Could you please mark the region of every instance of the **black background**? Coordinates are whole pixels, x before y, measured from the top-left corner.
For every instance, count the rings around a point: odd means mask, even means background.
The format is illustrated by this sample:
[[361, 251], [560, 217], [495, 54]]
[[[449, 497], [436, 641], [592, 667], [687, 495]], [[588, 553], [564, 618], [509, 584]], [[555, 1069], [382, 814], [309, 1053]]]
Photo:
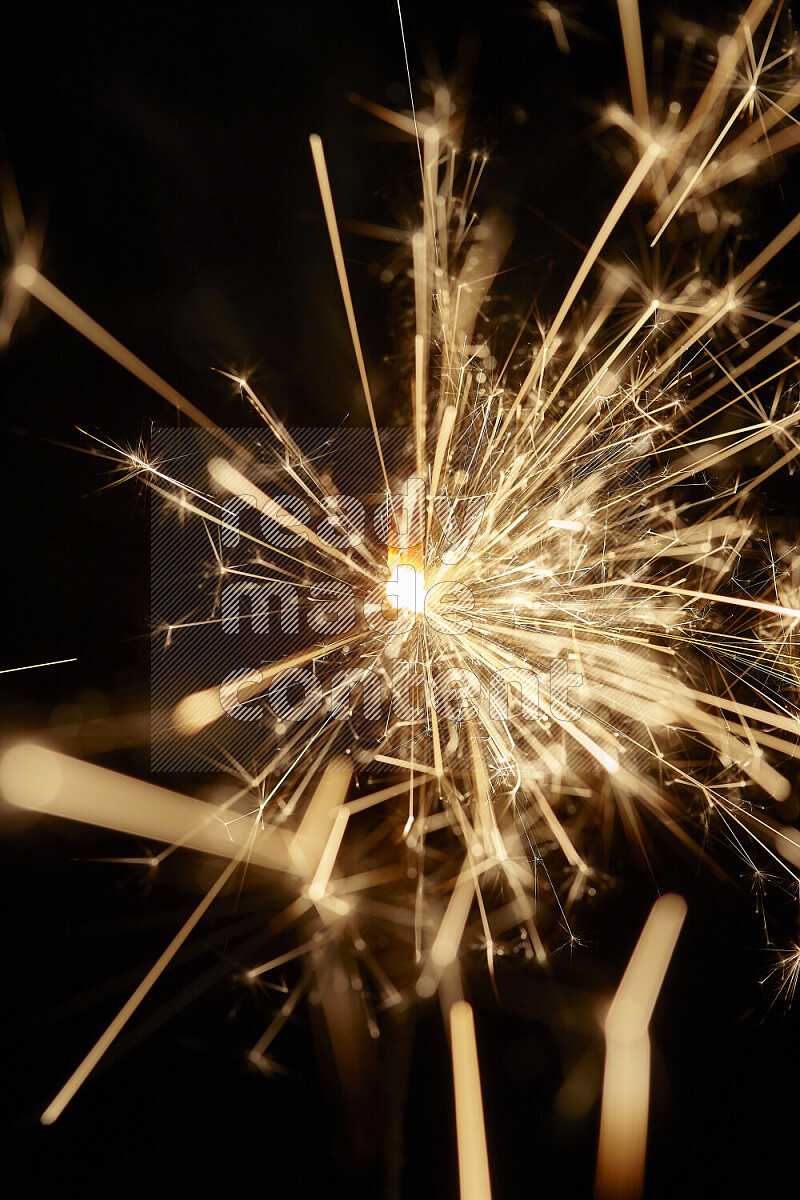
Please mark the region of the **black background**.
[[[347, 100], [348, 92], [405, 107], [405, 70], [394, 2], [298, 3], [193, 7], [19, 5], [3, 23], [2, 128], [27, 213], [45, 225], [43, 271], [52, 281], [218, 422], [237, 426], [249, 415], [208, 367], [246, 368], [279, 412], [295, 423], [361, 421], [357, 382], [308, 151], [308, 133], [322, 134], [339, 215], [389, 224], [412, 204], [415, 154]], [[288, 1074], [265, 1079], [247, 1070], [244, 1057], [266, 1022], [236, 985], [216, 942], [170, 971], [112, 1054], [53, 1128], [40, 1128], [38, 1115], [188, 912], [191, 896], [180, 871], [159, 880], [85, 858], [132, 852], [127, 843], [92, 831], [4, 817], [1, 1056], [5, 1111], [0, 1166], [15, 1195], [237, 1195], [243, 1187], [296, 1196], [379, 1195], [379, 1170], [348, 1155], [330, 1092], [320, 1081], [309, 1018], [300, 1014], [284, 1032], [275, 1052]], [[656, 1016], [648, 1195], [766, 1195], [794, 1185], [800, 1024], [760, 981], [772, 966], [752, 893], [686, 860], [664, 841], [657, 856], [656, 881], [634, 860], [624, 868], [619, 886], [578, 927], [586, 946], [554, 963], [555, 984], [505, 968], [500, 974], [501, 1005], [474, 979], [495, 1195], [590, 1195], [598, 1112], [572, 1124], [557, 1118], [553, 1101], [565, 1071], [593, 1041], [582, 1030], [555, 1027], [550, 1012], [612, 991], [659, 885], [690, 896], [690, 914]], [[150, 424], [175, 420], [165, 404], [35, 304], [21, 321], [2, 365], [8, 666], [76, 655], [78, 663], [0, 679], [9, 727], [30, 730], [75, 714], [135, 711], [147, 701], [149, 572], [147, 500], [136, 483], [101, 492], [114, 475], [75, 426], [124, 445], [146, 438]], [[435, 0], [403, 5], [413, 76], [476, 55], [468, 142], [493, 151], [482, 199], [508, 209], [518, 227], [507, 291], [524, 299], [553, 261], [541, 305], [561, 295], [578, 252], [533, 214], [538, 209], [578, 239], [589, 240], [619, 180], [586, 136], [600, 102], [627, 94], [614, 6], [588, 4], [576, 14], [597, 32], [596, 41], [573, 36], [571, 56], [559, 55], [549, 30], [522, 3], [462, 4]], [[389, 1034], [411, 1058], [403, 1197], [457, 1195], [450, 1069], [437, 1009], [421, 1008], [414, 1028]], [[346, 234], [345, 251], [368, 359], [376, 368], [379, 420], [392, 421], [402, 398], [392, 386], [391, 299], [379, 278], [383, 248]], [[798, 210], [797, 170], [788, 171], [783, 186], [751, 201], [761, 243]], [[788, 254], [773, 274], [775, 304], [796, 282], [797, 256]], [[132, 749], [105, 758], [122, 769], [147, 774], [147, 754]], [[775, 935], [792, 935], [792, 905], [777, 892]], [[695, 5], [711, 24], [725, 10]], [[647, 38], [657, 8], [643, 5]]]

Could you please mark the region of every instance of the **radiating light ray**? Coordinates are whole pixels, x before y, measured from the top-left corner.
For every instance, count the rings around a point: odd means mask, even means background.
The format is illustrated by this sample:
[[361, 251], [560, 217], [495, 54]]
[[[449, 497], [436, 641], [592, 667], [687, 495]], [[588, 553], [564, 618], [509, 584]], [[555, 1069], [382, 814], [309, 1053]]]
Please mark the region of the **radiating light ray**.
[[55, 665], [60, 665], [79, 661], [76, 656], [59, 660], [50, 660], [50, 661], [0, 669], [0, 675], [5, 674], [9, 674], [28, 670], [39, 669]]
[[246, 847], [252, 865], [280, 871], [287, 870], [288, 860], [280, 831], [274, 830], [253, 840], [252, 830], [244, 826], [237, 828], [224, 823], [227, 810], [65, 755], [36, 744], [21, 742], [9, 747], [0, 759], [0, 791], [7, 802], [19, 808], [92, 824], [130, 834], [231, 859]]
[[618, 0], [618, 4], [633, 108], [633, 116], [640, 129], [645, 130], [649, 127], [649, 110], [640, 21], [638, 6], [638, 0]]
[[42, 1114], [41, 1123], [47, 1126], [55, 1122], [120, 1033], [228, 881], [247, 853], [248, 846], [244, 846], [224, 869], [215, 882], [111, 1023]]
[[491, 1200], [491, 1190], [475, 1030], [471, 1006], [464, 1001], [458, 1001], [450, 1008], [450, 1029], [455, 1098], [461, 1200]]
[[641, 1195], [643, 1188], [650, 1078], [650, 1043], [648, 1029], [652, 1013], [686, 914], [686, 903], [680, 896], [668, 895], [658, 900], [651, 911], [605, 1020], [606, 1058], [595, 1195], [601, 1200], [633, 1200]]
[[225, 444], [236, 450], [236, 444], [226, 431], [221, 430], [196, 407], [117, 340], [29, 264], [15, 267], [12, 278], [15, 284], [29, 293], [111, 358], [182, 413], [219, 438]]
[[376, 450], [386, 485], [387, 493], [392, 495], [379, 435], [369, 383], [346, 271], [322, 142], [318, 135], [311, 135], [310, 144], [339, 282], [365, 400], [375, 442]]

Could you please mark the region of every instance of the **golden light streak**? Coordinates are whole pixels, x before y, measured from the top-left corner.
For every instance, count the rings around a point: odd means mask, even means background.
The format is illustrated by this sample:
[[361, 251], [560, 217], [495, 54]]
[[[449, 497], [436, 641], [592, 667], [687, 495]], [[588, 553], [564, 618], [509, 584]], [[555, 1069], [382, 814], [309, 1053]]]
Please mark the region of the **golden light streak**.
[[326, 221], [347, 319], [378, 457], [386, 485], [387, 493], [392, 494], [381, 445], [368, 378], [355, 316], [338, 228], [333, 200], [321, 138], [317, 135], [312, 135], [309, 139]]
[[571, 53], [562, 16], [558, 9], [545, 0], [540, 0], [538, 8], [544, 18], [550, 23], [558, 49], [565, 54]]
[[686, 902], [672, 893], [657, 900], [648, 918], [607, 1015], [605, 1023], [606, 1054], [595, 1194], [599, 1200], [634, 1200], [643, 1193], [650, 1075], [650, 1057], [649, 1022], [686, 914]]
[[329, 837], [319, 861], [318, 866], [308, 890], [309, 898], [316, 902], [320, 901], [325, 895], [336, 858], [341, 846], [349, 816], [347, 808], [342, 807], [336, 814]]
[[184, 924], [111, 1023], [41, 1116], [41, 1124], [48, 1125], [54, 1123], [85, 1081], [189, 936], [247, 854], [248, 847], [244, 845], [222, 872], [190, 917]]
[[373, 574], [358, 564], [354, 564], [341, 550], [320, 538], [314, 531], [280, 506], [277, 502], [252, 483], [227, 461], [219, 458], [211, 458], [208, 464], [208, 469], [212, 479], [234, 496], [246, 498], [252, 507], [256, 508], [270, 519], [293, 533], [299, 533], [315, 547], [347, 567], [359, 570], [370, 579], [376, 578]]
[[684, 147], [688, 146], [704, 127], [710, 126], [709, 115], [723, 100], [740, 58], [746, 52], [748, 41], [761, 22], [771, 6], [772, 0], [753, 0], [740, 19], [733, 37], [724, 39], [711, 78], [701, 94], [681, 135], [679, 151], [667, 161], [666, 169], [668, 173], [679, 165]]
[[417, 982], [417, 993], [424, 998], [433, 995], [444, 971], [456, 958], [475, 892], [474, 870], [470, 864], [469, 859], [465, 859], [445, 913], [439, 926], [437, 934], [430, 952], [429, 962]]
[[643, 131], [649, 127], [649, 112], [638, 0], [618, 0], [618, 5], [632, 101], [634, 119]]
[[705, 156], [685, 186], [662, 222], [658, 231], [650, 243], [652, 248], [656, 245], [687, 198], [716, 151], [735, 122], [749, 103], [755, 93], [755, 87], [751, 86], [745, 94]]
[[31, 664], [27, 664], [22, 666], [0, 669], [0, 675], [14, 673], [21, 671], [38, 669], [55, 665], [60, 665], [79, 661], [76, 656], [59, 660], [53, 660], [45, 662]]
[[438, 492], [439, 480], [454, 427], [457, 412], [456, 405], [449, 404], [444, 410], [437, 440], [432, 471], [427, 516], [427, 529], [429, 534], [433, 511], [433, 503]]
[[13, 273], [14, 281], [102, 351], [157, 394], [231, 448], [237, 449], [235, 440], [204, 415], [200, 410], [165, 381], [30, 265], [17, 266]]
[[[258, 678], [252, 680], [237, 680], [223, 688], [216, 686], [193, 693], [183, 698], [176, 707], [172, 718], [174, 727], [184, 734], [192, 735], [216, 722], [226, 715], [226, 708], [221, 701], [221, 693], [228, 706], [244, 703], [257, 697], [267, 690], [269, 683], [279, 675], [312, 661], [319, 655], [319, 648], [315, 646], [269, 665], [261, 667], [254, 673]], [[359, 640], [359, 634], [353, 634], [330, 643], [329, 649], [340, 648]]]
[[476, 1038], [472, 1008], [466, 1001], [459, 1000], [450, 1008], [450, 1030], [456, 1113], [460, 1190], [461, 1200], [492, 1200]]
[[282, 872], [290, 868], [281, 831], [274, 829], [255, 834], [246, 824], [229, 824], [227, 810], [25, 741], [7, 748], [0, 759], [0, 791], [5, 801], [18, 808], [72, 820], [76, 820], [174, 846], [181, 846], [226, 858], [235, 858], [246, 848], [252, 865]]
[[582, 262], [553, 321], [547, 331], [542, 346], [517, 394], [515, 401], [505, 420], [503, 430], [510, 424], [511, 417], [531, 387], [543, 363], [547, 351], [552, 345], [581, 288], [588, 277], [610, 235], [661, 152], [661, 148], [656, 144], [650, 144], [605, 218]]
[[330, 762], [320, 778], [311, 801], [291, 842], [290, 854], [303, 873], [314, 877], [314, 882], [328, 882], [349, 811], [341, 809], [352, 778], [352, 762], [347, 758], [340, 756]]
[[415, 339], [415, 372], [414, 395], [414, 410], [413, 414], [415, 433], [415, 449], [417, 478], [425, 479], [425, 465], [424, 461], [425, 443], [426, 376], [426, 350], [424, 337], [418, 333]]

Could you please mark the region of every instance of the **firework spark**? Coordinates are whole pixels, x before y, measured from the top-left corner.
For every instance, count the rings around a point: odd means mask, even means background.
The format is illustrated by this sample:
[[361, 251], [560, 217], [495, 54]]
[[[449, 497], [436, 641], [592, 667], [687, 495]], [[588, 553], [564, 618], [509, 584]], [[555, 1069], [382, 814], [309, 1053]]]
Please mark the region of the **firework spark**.
[[[263, 421], [269, 462], [211, 421], [44, 278], [16, 209], [7, 221], [14, 254], [0, 326], [7, 339], [29, 296], [44, 304], [199, 426], [212, 447], [203, 484], [181, 479], [179, 463], [140, 450], [116, 455], [125, 471], [145, 480], [164, 510], [206, 529], [217, 575], [211, 610], [168, 622], [165, 650], [197, 623], [247, 620], [220, 597], [231, 584], [265, 598], [276, 585], [326, 602], [315, 645], [186, 694], [164, 717], [176, 742], [207, 736], [230, 771], [225, 724], [256, 714], [266, 729], [260, 760], [252, 771], [236, 762], [242, 785], [224, 806], [210, 805], [116, 776], [37, 746], [12, 746], [1, 764], [4, 793], [15, 804], [140, 834], [228, 859], [212, 888], [42, 1118], [55, 1120], [218, 894], [241, 868], [279, 877], [293, 898], [283, 920], [297, 929], [300, 949], [248, 966], [251, 981], [295, 958], [298, 984], [252, 1052], [258, 1062], [293, 1008], [315, 980], [345, 1088], [359, 1073], [361, 1028], [379, 1034], [379, 1011], [439, 992], [450, 1011], [463, 1196], [489, 1196], [473, 1021], [454, 966], [461, 955], [479, 952], [493, 978], [496, 955], [511, 952], [543, 964], [554, 948], [578, 941], [572, 922], [581, 899], [601, 886], [615, 823], [645, 850], [652, 821], [692, 847], [707, 833], [776, 865], [796, 884], [797, 838], [779, 815], [797, 748], [798, 550], [777, 540], [756, 500], [767, 479], [793, 468], [798, 449], [796, 303], [774, 315], [762, 309], [764, 270], [800, 231], [800, 214], [749, 258], [739, 244], [735, 190], [800, 142], [792, 112], [800, 102], [795, 44], [768, 0], [754, 0], [728, 38], [701, 44], [715, 61], [694, 102], [648, 94], [637, 6], [619, 0], [633, 111], [612, 104], [603, 117], [625, 177], [552, 320], [497, 319], [490, 290], [508, 249], [511, 230], [499, 214], [478, 215], [474, 204], [487, 159], [463, 151], [464, 113], [443, 83], [434, 88], [431, 109], [398, 114], [365, 104], [415, 143], [421, 172], [421, 224], [381, 234], [397, 244], [409, 285], [402, 384], [411, 400], [407, 442], [393, 467], [378, 427], [322, 141], [313, 135], [311, 151], [380, 474], [383, 539], [364, 535], [357, 508], [243, 376], [228, 374], [233, 387]], [[683, 918], [682, 900], [659, 901], [669, 928], [656, 938], [653, 913], [610, 1013], [599, 1177], [601, 1190], [635, 1195], [641, 1184], [647, 1118], [618, 1083], [627, 1070], [646, 1089], [649, 1015]], [[614, 250], [621, 224], [641, 217], [649, 242], [639, 271]], [[371, 739], [351, 735], [354, 708], [378, 704]], [[565, 54], [569, 21], [549, 4], [538, 6]], [[651, 943], [658, 962], [632, 1000], [625, 999]], [[622, 1138], [636, 1143], [624, 1163], [610, 1147]], [[353, 619], [341, 624], [347, 596], [356, 598]]]

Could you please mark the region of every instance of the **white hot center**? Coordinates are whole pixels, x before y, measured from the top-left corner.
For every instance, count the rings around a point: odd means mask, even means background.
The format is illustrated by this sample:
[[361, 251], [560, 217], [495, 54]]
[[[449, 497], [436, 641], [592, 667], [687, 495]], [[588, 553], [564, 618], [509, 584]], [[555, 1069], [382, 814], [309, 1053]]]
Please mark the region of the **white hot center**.
[[394, 568], [391, 578], [386, 584], [386, 594], [391, 604], [398, 609], [405, 609], [421, 615], [423, 613], [426, 591], [423, 573], [410, 564], [397, 563]]

